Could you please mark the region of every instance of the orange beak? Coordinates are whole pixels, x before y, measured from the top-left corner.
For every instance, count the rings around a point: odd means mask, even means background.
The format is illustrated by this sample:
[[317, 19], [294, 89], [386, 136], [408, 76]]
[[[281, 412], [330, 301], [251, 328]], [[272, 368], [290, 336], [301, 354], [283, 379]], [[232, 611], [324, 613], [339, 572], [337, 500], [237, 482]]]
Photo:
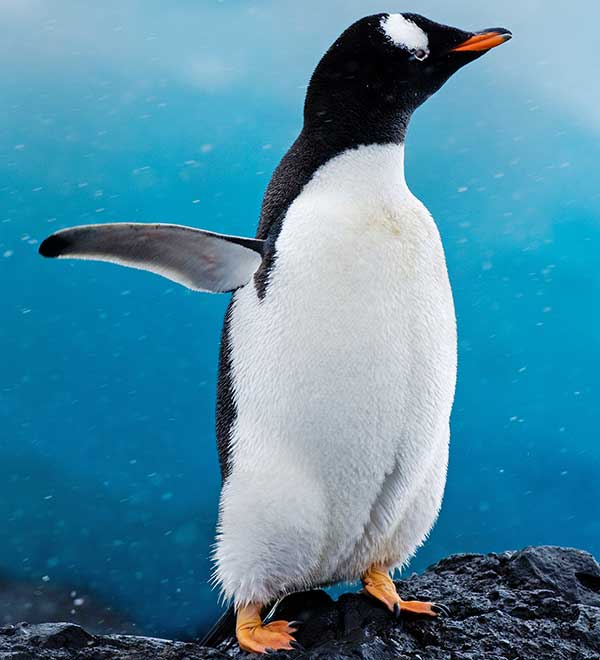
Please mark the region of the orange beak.
[[512, 38], [512, 34], [508, 31], [490, 30], [476, 34], [452, 49], [452, 52], [481, 51], [486, 51], [502, 44]]

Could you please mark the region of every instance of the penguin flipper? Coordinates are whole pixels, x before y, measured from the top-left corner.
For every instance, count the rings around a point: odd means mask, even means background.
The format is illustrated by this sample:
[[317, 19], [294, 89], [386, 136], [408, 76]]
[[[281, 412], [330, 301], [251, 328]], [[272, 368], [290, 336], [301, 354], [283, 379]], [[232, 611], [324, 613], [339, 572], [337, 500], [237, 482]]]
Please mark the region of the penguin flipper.
[[136, 223], [110, 223], [104, 224], [79, 226], [59, 231], [46, 238], [39, 247], [39, 253], [45, 257], [71, 258], [109, 262], [155, 273], [195, 291], [214, 292], [229, 292], [247, 284], [262, 262], [264, 240], [224, 235], [179, 225]]

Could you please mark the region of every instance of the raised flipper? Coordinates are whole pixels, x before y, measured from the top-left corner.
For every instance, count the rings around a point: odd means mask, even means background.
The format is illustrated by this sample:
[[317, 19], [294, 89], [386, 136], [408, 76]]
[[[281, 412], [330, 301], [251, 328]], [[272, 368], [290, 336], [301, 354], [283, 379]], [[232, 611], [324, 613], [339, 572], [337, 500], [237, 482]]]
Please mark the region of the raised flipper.
[[70, 258], [103, 261], [153, 272], [195, 291], [214, 292], [230, 292], [248, 283], [262, 262], [264, 241], [256, 239], [228, 236], [178, 225], [135, 223], [111, 223], [105, 224], [80, 226], [59, 231], [44, 240], [39, 247], [39, 253], [45, 257]]

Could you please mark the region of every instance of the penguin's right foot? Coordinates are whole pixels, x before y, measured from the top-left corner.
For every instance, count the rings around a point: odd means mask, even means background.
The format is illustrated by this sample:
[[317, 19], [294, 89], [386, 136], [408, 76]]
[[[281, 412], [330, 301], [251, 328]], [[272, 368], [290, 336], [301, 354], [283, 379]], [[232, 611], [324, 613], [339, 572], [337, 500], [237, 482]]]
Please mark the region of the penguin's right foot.
[[385, 567], [376, 565], [370, 568], [364, 575], [362, 579], [364, 588], [367, 593], [381, 602], [393, 613], [396, 618], [399, 618], [403, 612], [409, 612], [414, 614], [431, 616], [435, 617], [441, 614], [449, 616], [449, 612], [445, 606], [436, 603], [417, 601], [415, 600], [405, 601], [401, 599], [397, 591], [394, 583]]
[[236, 626], [236, 635], [239, 646], [242, 650], [254, 653], [266, 653], [270, 651], [285, 650], [293, 650], [297, 643], [292, 635], [298, 629], [292, 626], [297, 622], [274, 621], [264, 625], [260, 616], [262, 608], [261, 604], [251, 604], [237, 611]]

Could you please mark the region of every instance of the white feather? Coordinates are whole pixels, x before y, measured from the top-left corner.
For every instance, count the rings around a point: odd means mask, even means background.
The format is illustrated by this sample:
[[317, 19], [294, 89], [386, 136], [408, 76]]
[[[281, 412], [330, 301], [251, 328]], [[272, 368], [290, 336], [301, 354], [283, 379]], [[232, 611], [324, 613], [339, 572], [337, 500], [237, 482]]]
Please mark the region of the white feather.
[[235, 293], [231, 323], [232, 367], [237, 416], [233, 429], [232, 470], [222, 494], [215, 577], [226, 597], [238, 603], [266, 602], [294, 589], [357, 578], [373, 563], [386, 563], [390, 568], [403, 565], [425, 538], [438, 514], [445, 482], [451, 409], [456, 375], [456, 335], [453, 303], [439, 233], [428, 211], [407, 189], [403, 169], [403, 146], [373, 144], [344, 152], [320, 168], [289, 209], [276, 245], [277, 257], [265, 298], [260, 301], [252, 284]]
[[397, 46], [402, 47], [408, 50], [421, 50], [428, 51], [429, 45], [428, 36], [417, 24], [398, 13], [385, 15], [381, 22], [381, 26], [387, 37]]

